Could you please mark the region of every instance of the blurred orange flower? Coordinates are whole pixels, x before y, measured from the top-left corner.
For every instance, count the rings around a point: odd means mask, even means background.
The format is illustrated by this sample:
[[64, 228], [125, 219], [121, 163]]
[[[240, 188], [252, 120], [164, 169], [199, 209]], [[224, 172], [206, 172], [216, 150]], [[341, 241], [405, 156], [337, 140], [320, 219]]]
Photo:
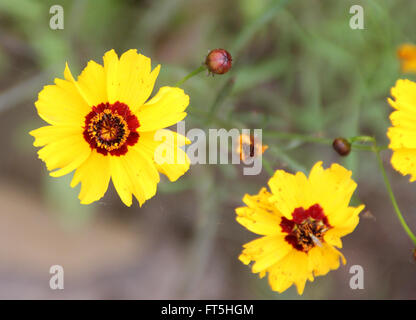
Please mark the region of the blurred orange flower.
[[398, 57], [400, 61], [401, 67], [401, 71], [405, 73], [409, 73], [416, 72], [416, 45], [410, 44], [404, 44], [399, 47], [399, 48], [397, 52]]
[[262, 154], [268, 149], [268, 145], [262, 145], [262, 144], [254, 135], [242, 134], [241, 134], [239, 138], [239, 143], [237, 146], [236, 151], [240, 156], [241, 161], [245, 161], [247, 158]]

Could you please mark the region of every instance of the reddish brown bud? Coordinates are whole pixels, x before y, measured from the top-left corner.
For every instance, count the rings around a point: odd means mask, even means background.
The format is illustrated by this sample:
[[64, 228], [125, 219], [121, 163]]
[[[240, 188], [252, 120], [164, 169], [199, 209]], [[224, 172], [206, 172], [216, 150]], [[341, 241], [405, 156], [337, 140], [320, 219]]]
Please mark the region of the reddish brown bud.
[[343, 138], [339, 137], [341, 138], [337, 138], [333, 141], [333, 145], [332, 143], [334, 149], [338, 154], [342, 156], [346, 156], [350, 153], [351, 149], [351, 145], [348, 141], [347, 139]]
[[214, 74], [223, 74], [227, 72], [228, 72], [232, 65], [232, 58], [229, 52], [223, 49], [215, 49], [211, 51], [210, 51], [206, 58], [206, 59], [205, 63], [209, 71]]
[[416, 262], [416, 249], [414, 249], [413, 252], [413, 257]]

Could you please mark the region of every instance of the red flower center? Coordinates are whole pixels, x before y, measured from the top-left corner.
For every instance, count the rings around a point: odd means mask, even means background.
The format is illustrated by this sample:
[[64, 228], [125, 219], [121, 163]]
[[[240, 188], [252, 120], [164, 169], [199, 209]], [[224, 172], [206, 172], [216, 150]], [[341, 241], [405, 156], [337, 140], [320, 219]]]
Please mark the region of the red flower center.
[[326, 216], [323, 211], [322, 207], [317, 203], [306, 210], [301, 207], [295, 209], [292, 214], [293, 219], [290, 220], [283, 216], [280, 224], [282, 231], [289, 234], [285, 236], [285, 240], [289, 243], [296, 249], [300, 251], [307, 252], [316, 245], [320, 246], [324, 241], [324, 235], [331, 227]]
[[85, 139], [90, 145], [91, 148], [104, 155], [109, 155], [118, 156], [126, 154], [128, 150], [128, 146], [132, 146], [137, 143], [139, 136], [137, 130], [140, 125], [136, 116], [132, 114], [129, 108], [126, 104], [117, 101], [113, 104], [107, 103], [102, 103], [97, 106], [93, 106], [91, 112], [85, 116], [85, 125], [83, 134]]

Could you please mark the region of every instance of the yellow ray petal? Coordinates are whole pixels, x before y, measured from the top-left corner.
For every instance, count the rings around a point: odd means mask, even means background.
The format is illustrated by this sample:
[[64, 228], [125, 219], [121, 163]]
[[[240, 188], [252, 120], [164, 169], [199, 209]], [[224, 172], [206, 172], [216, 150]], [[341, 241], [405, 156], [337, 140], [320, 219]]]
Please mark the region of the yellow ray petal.
[[83, 93], [83, 95], [87, 101], [88, 105], [92, 107], [108, 101], [107, 96], [106, 80], [104, 68], [99, 64], [91, 60], [84, 69], [80, 75], [77, 80], [78, 87]]
[[85, 162], [75, 171], [74, 176], [71, 182], [71, 187], [74, 187], [81, 182], [81, 189], [79, 194], [79, 198], [82, 204], [89, 204], [102, 198], [108, 188], [111, 173], [110, 166], [109, 157], [100, 154], [95, 151], [93, 151]]
[[139, 107], [143, 105], [150, 95], [153, 89], [155, 82], [160, 70], [160, 64], [151, 72], [151, 62], [149, 58], [137, 53], [137, 50], [133, 49], [127, 51], [118, 59], [117, 55], [114, 50], [107, 51], [103, 58], [107, 84], [107, 93], [109, 102], [112, 103], [119, 101], [128, 105], [131, 110], [135, 113]]
[[[408, 129], [413, 132], [416, 131], [416, 113], [408, 112], [405, 110], [396, 110], [391, 113], [389, 118], [390, 118], [392, 125], [395, 126]], [[416, 109], [416, 105], [414, 108]]]
[[284, 258], [274, 265], [269, 269], [269, 282], [273, 290], [281, 293], [287, 289], [293, 284], [295, 284], [297, 288], [299, 296], [302, 295], [307, 279], [312, 279], [311, 275], [311, 271], [308, 270], [308, 259], [306, 254], [297, 250], [293, 250], [288, 254]]
[[315, 276], [322, 276], [327, 274], [330, 270], [334, 270], [339, 268], [340, 264], [340, 258], [345, 265], [346, 261], [344, 256], [337, 250], [328, 244], [324, 243], [322, 247], [315, 247], [311, 249], [308, 253], [308, 268], [313, 272]]
[[[44, 147], [38, 151], [39, 158], [44, 161], [49, 171], [60, 169], [50, 173], [51, 176], [56, 177], [62, 176], [74, 170], [86, 160], [91, 152], [91, 150], [89, 146], [80, 134], [76, 132], [71, 134], [53, 142], [49, 143]], [[40, 132], [40, 139], [45, 132], [40, 131], [32, 131], [32, 134], [39, 135]]]
[[397, 149], [399, 150], [394, 150], [391, 159], [391, 163], [394, 168], [403, 175], [410, 175], [410, 182], [416, 181], [416, 149]]
[[412, 128], [406, 128], [399, 126], [401, 127], [392, 127], [388, 128], [387, 136], [389, 137], [390, 141], [389, 148], [394, 150], [403, 148], [414, 149], [416, 148], [416, 131]]
[[268, 184], [273, 195], [270, 200], [279, 212], [289, 219], [293, 218], [292, 217], [292, 213], [294, 210], [296, 208], [304, 205], [305, 193], [305, 187], [307, 180], [303, 173], [299, 172], [296, 175], [290, 174], [282, 170], [277, 170], [273, 176], [269, 181]]
[[189, 96], [185, 94], [183, 90], [179, 88], [167, 87], [162, 87], [154, 97], [143, 105], [136, 113], [140, 123], [139, 132], [148, 131], [153, 131], [171, 126], [184, 119], [186, 116], [185, 110], [189, 103]]
[[236, 209], [237, 216], [236, 219], [239, 223], [250, 231], [260, 235], [273, 235], [281, 233], [280, 221], [277, 217], [267, 213], [268, 212], [261, 212], [260, 210], [247, 207], [240, 207]]
[[179, 148], [191, 142], [187, 138], [177, 133], [167, 129], [161, 129], [154, 132], [142, 132], [141, 131], [139, 141], [134, 147], [145, 151], [149, 157], [154, 159], [157, 170], [167, 176], [170, 181], [175, 181], [190, 169], [190, 160], [186, 153]]
[[341, 237], [346, 235], [350, 233], [355, 229], [359, 222], [359, 215], [365, 207], [364, 205], [361, 205], [357, 207], [351, 207], [339, 208], [337, 212], [330, 215], [328, 218], [330, 224], [334, 230], [337, 230], [338, 236]]
[[243, 202], [248, 206], [235, 209], [237, 214], [236, 220], [242, 225], [252, 232], [262, 235], [274, 235], [281, 234], [281, 229], [280, 225], [281, 219], [281, 215], [271, 203], [269, 200], [272, 194], [267, 191], [266, 188], [262, 188], [258, 194], [253, 196], [246, 194], [243, 198]]
[[40, 117], [51, 125], [71, 125], [79, 127], [82, 127], [84, 123], [86, 114], [89, 112], [89, 107], [80, 94], [73, 82], [56, 78], [55, 81], [55, 85], [49, 85], [45, 86], [38, 96], [38, 99], [35, 103], [36, 108]]
[[[131, 180], [128, 174], [128, 171], [124, 168], [124, 164], [122, 158], [110, 157], [111, 178], [114, 186], [123, 203], [127, 206], [131, 206], [132, 202], [132, 189], [133, 189]], [[139, 200], [144, 201], [144, 197]]]
[[130, 148], [126, 155], [118, 157], [112, 157], [110, 158], [112, 177], [113, 183], [122, 201], [129, 207], [132, 203], [132, 194], [136, 197], [139, 202], [140, 206], [147, 200], [155, 195], [158, 183], [160, 178], [152, 159], [147, 156], [144, 152], [136, 148]]
[[[344, 209], [348, 207], [352, 195], [358, 185], [351, 179], [352, 172], [335, 163], [328, 169], [323, 169], [322, 162], [318, 162], [311, 170], [308, 181], [308, 186], [306, 194], [308, 199], [307, 206], [317, 203], [322, 207], [331, 224], [336, 223], [337, 218]], [[341, 220], [346, 219], [343, 216]]]
[[31, 131], [28, 133], [35, 138], [33, 145], [37, 147], [40, 147], [56, 141], [61, 140], [69, 136], [77, 135], [82, 136], [83, 129], [81, 127], [73, 126], [67, 126], [55, 125], [53, 126], [45, 126]]
[[340, 238], [344, 235], [349, 233], [353, 230], [346, 230], [339, 228], [331, 228], [331, 229], [327, 231], [324, 235], [324, 241], [330, 245], [335, 246], [339, 248], [342, 248], [342, 242]]
[[261, 272], [272, 266], [276, 264], [293, 250], [293, 247], [287, 243], [283, 236], [275, 236], [270, 242], [271, 245], [264, 247], [262, 254], [256, 258], [255, 262], [252, 267], [252, 272], [255, 273]]
[[293, 247], [286, 242], [282, 242], [283, 235], [277, 233], [277, 235], [265, 236], [258, 238], [247, 243], [243, 245], [243, 249], [242, 254], [248, 263], [260, 259], [271, 252], [276, 251], [280, 251], [285, 252]]
[[406, 79], [397, 79], [395, 86], [391, 90], [391, 95], [396, 100], [388, 99], [388, 101], [392, 107], [398, 110], [403, 110], [412, 114], [416, 116], [416, 83], [410, 80]]

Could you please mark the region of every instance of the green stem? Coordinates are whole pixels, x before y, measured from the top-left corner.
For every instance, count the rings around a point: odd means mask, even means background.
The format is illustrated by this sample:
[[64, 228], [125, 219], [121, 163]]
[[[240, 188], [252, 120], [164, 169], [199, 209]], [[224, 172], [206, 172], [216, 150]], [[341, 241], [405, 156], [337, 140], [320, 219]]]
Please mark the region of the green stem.
[[295, 171], [300, 171], [306, 173], [306, 168], [300, 164], [281, 149], [275, 146], [271, 147], [269, 147], [270, 153], [274, 154], [277, 158], [284, 162], [288, 164], [288, 166], [294, 170]]
[[270, 176], [272, 176], [274, 172], [272, 167], [269, 161], [262, 155], [261, 154], [262, 159], [262, 163], [265, 169], [269, 175]]
[[304, 142], [310, 142], [329, 145], [332, 144], [333, 140], [332, 139], [317, 137], [311, 135], [307, 135], [294, 133], [288, 133], [275, 131], [271, 131], [267, 132], [268, 131], [264, 132], [263, 133], [263, 137], [271, 137], [281, 139], [287, 139], [300, 140]]
[[386, 188], [393, 206], [399, 220], [403, 228], [415, 245], [416, 245], [416, 236], [414, 235], [409, 227], [406, 222], [400, 210], [395, 197], [389, 180], [386, 173], [383, 162], [380, 155], [380, 150], [377, 146], [376, 142], [374, 141], [374, 151], [376, 155], [380, 170], [381, 170]]
[[175, 84], [175, 87], [179, 87], [189, 79], [198, 74], [206, 70], [206, 66], [204, 65], [201, 66], [190, 73], [181, 80], [179, 81]]
[[366, 151], [370, 151], [372, 152], [374, 151], [374, 147], [373, 146], [369, 146], [353, 144], [351, 146], [352, 150]]
[[359, 142], [372, 142], [374, 143], [376, 141], [374, 137], [368, 136], [355, 136], [348, 139], [350, 143]]

